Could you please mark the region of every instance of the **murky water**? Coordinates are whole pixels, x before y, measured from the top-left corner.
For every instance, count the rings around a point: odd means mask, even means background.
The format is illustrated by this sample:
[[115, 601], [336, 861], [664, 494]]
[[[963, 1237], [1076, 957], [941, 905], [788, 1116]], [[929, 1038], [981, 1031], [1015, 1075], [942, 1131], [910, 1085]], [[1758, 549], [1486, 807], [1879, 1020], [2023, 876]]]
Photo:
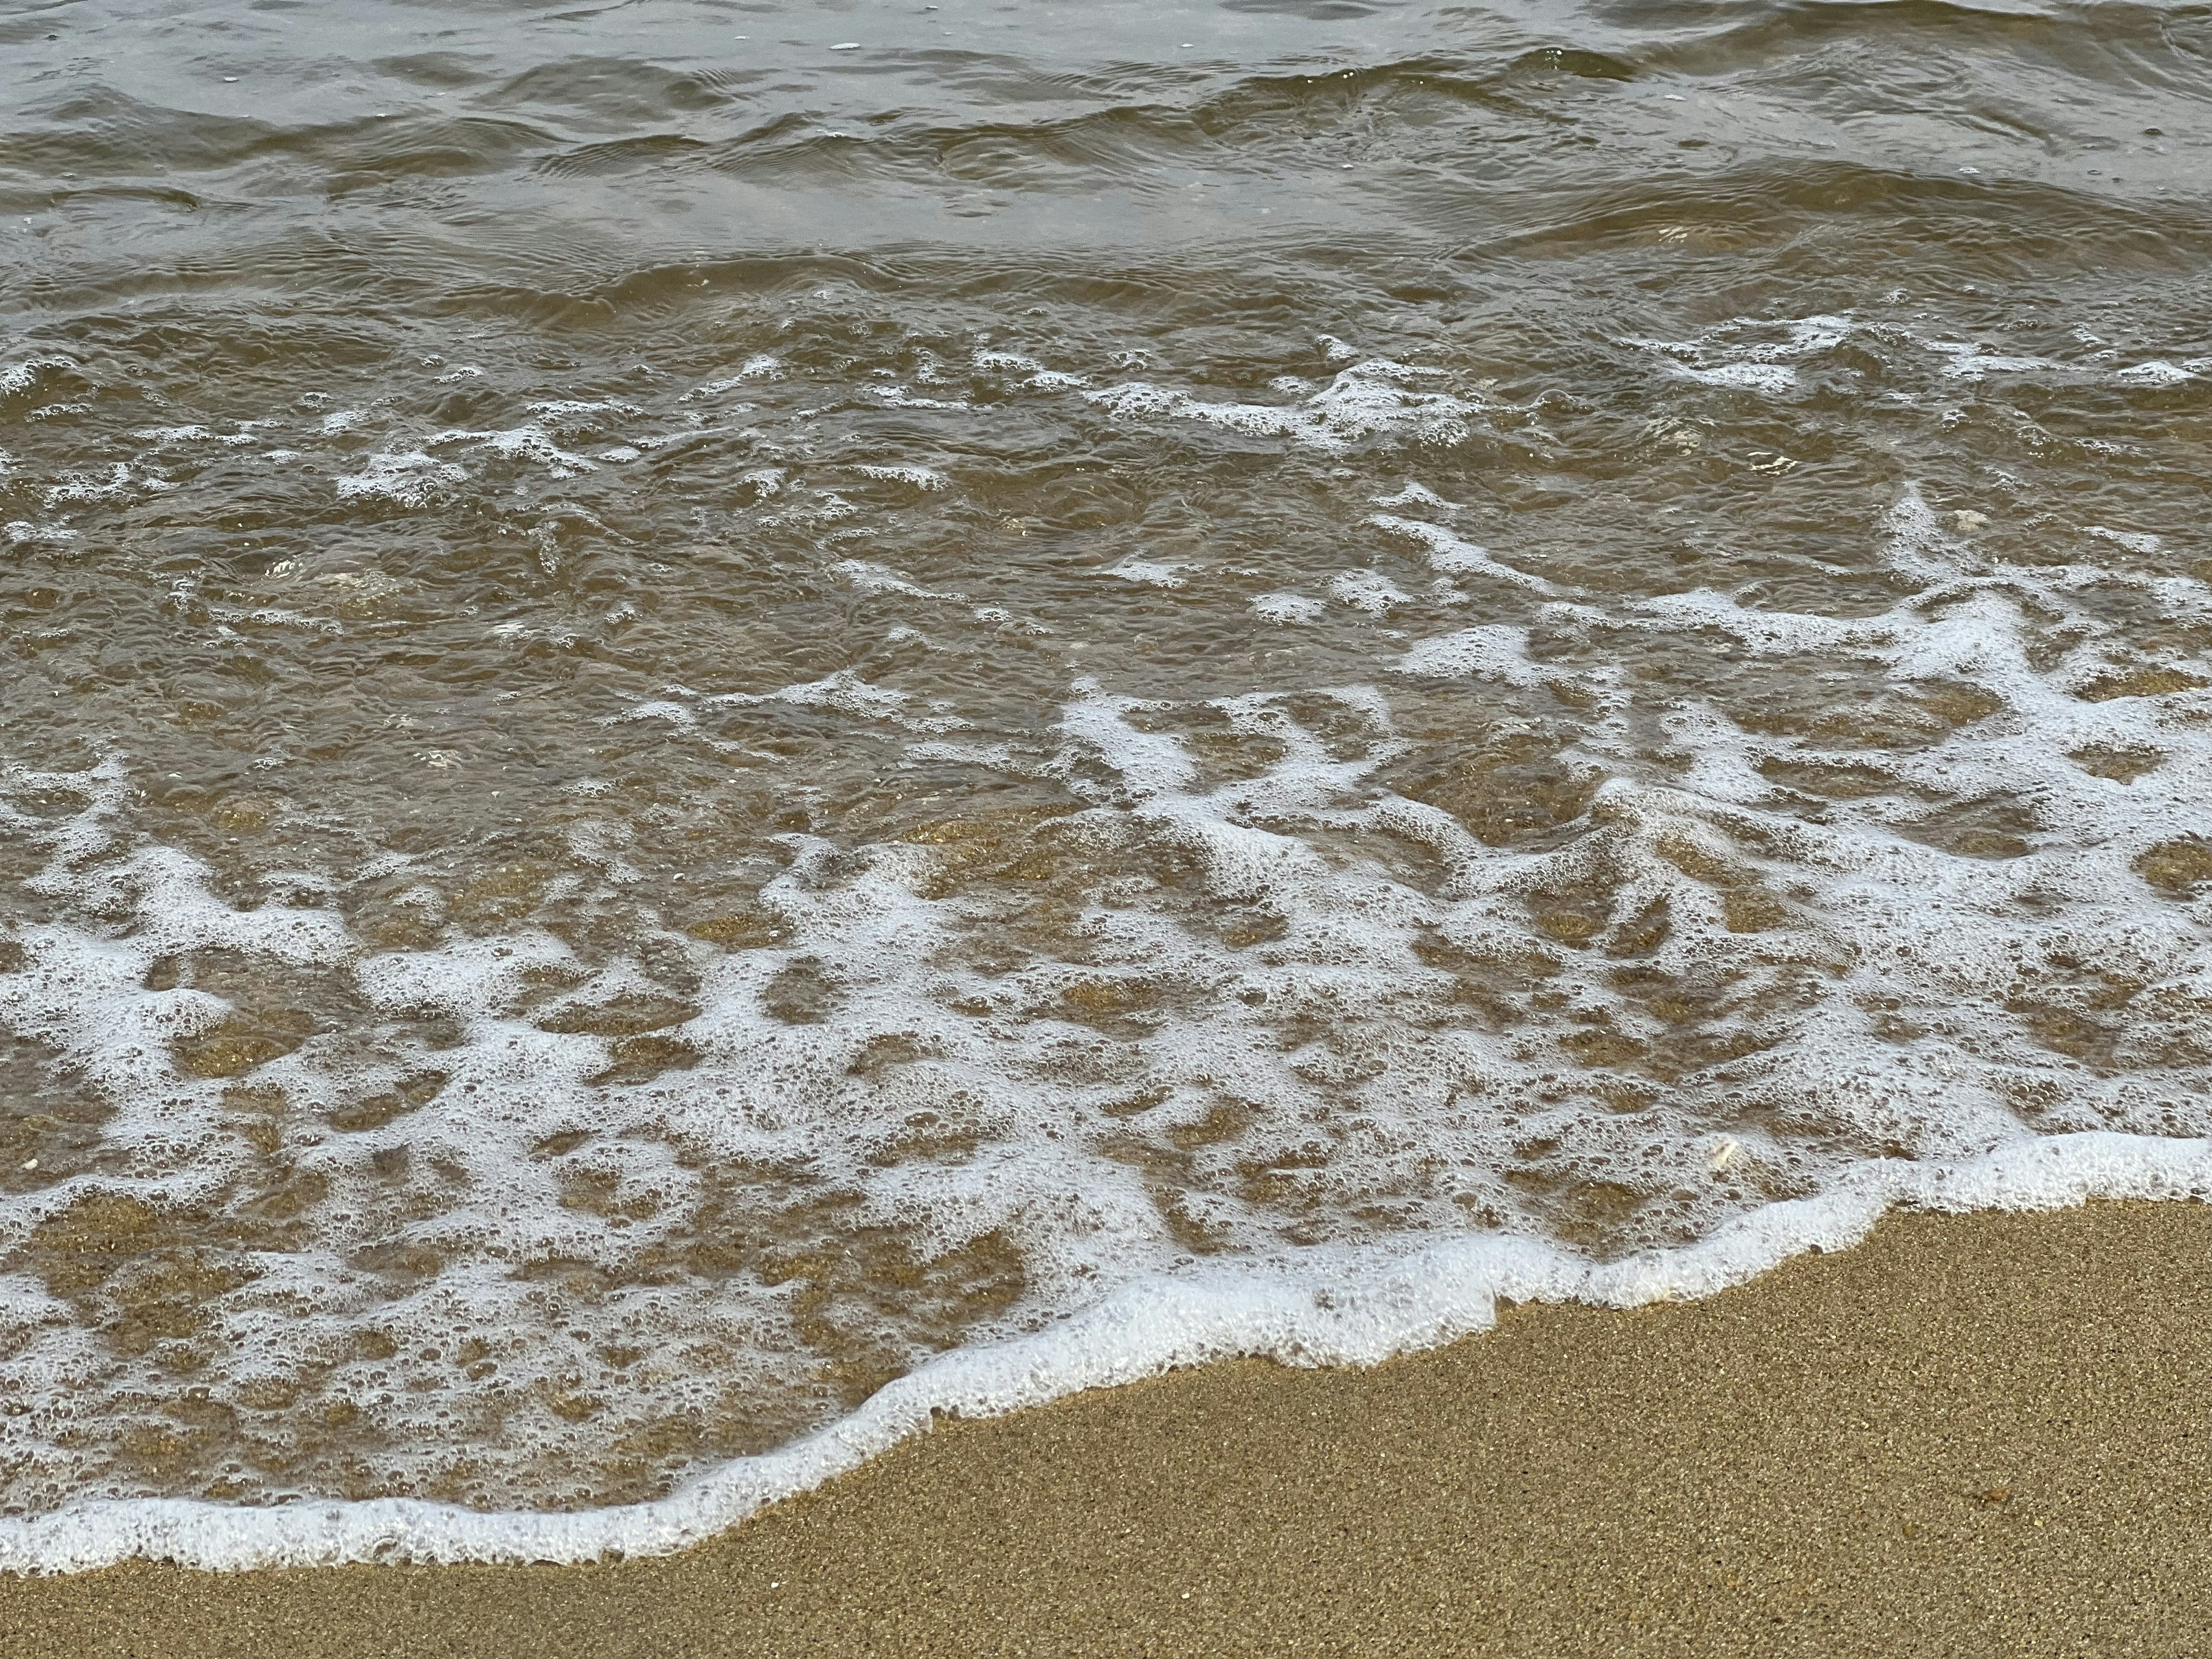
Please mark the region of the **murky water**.
[[1141, 4], [45, 5], [0, 19], [0, 1510], [23, 1516], [83, 1496], [418, 1495], [523, 1509], [630, 1500], [832, 1419], [931, 1354], [1041, 1328], [1125, 1285], [1262, 1261], [1330, 1279], [1377, 1255], [1467, 1232], [1546, 1237], [1599, 1258], [1683, 1242], [1878, 1158], [1951, 1159], [2069, 1129], [2212, 1132], [2212, 10], [2203, 6]]

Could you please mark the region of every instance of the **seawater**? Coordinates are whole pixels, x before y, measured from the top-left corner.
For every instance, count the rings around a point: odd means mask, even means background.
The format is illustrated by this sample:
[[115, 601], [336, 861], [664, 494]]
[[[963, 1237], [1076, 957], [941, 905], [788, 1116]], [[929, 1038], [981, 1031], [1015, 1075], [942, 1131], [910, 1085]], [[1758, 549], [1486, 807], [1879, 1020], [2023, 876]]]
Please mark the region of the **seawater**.
[[927, 1425], [1234, 1352], [1358, 1364], [1486, 1327], [1496, 1297], [1693, 1296], [1864, 1230], [1882, 1209], [2212, 1194], [2212, 12], [2199, 5], [1229, 3], [1225, 5], [250, 4], [22, 8], [0, 34], [0, 1567], [78, 1568], [137, 1552], [201, 1562], [556, 1558], [675, 1547]]

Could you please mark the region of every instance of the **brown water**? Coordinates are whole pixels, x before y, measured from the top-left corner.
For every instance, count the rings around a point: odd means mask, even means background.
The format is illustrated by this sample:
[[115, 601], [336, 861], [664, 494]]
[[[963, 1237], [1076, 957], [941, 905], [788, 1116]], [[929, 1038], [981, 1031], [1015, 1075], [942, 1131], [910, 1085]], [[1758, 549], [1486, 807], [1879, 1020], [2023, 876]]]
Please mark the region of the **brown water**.
[[2063, 1131], [2209, 1132], [2212, 576], [2212, 10], [2203, 6], [1143, 4], [44, 4], [0, 18], [0, 1508], [23, 1516], [82, 1495], [426, 1495], [490, 1508], [629, 1501], [833, 1418], [932, 1353], [1041, 1328], [1121, 1288], [1265, 1264], [1327, 1286], [1376, 1256], [1468, 1233], [1550, 1240], [1601, 1258], [1695, 1239], [1761, 1204], [1820, 1194], [1872, 1159], [1954, 1160]]

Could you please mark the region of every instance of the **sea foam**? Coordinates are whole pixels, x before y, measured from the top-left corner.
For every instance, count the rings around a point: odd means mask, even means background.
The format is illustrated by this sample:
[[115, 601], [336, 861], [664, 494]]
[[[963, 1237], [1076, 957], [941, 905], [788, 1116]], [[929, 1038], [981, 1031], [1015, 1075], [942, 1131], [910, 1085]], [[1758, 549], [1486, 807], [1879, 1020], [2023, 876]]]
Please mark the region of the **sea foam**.
[[174, 1498], [79, 1504], [32, 1519], [0, 1519], [0, 1571], [44, 1573], [88, 1571], [137, 1557], [215, 1571], [361, 1563], [571, 1563], [671, 1553], [702, 1540], [769, 1504], [820, 1484], [949, 1418], [985, 1418], [1231, 1356], [1266, 1356], [1295, 1366], [1364, 1365], [1489, 1328], [1498, 1299], [1632, 1307], [1713, 1295], [1809, 1249], [1835, 1250], [1859, 1242], [1887, 1208], [2053, 1210], [2097, 1199], [2212, 1199], [2212, 1141], [2089, 1133], [2043, 1139], [1949, 1165], [1884, 1161], [1856, 1170], [1822, 1198], [1776, 1204], [1743, 1216], [1696, 1244], [1597, 1266], [1534, 1241], [1469, 1239], [1369, 1262], [1340, 1260], [1316, 1276], [1234, 1268], [1134, 1283], [1041, 1334], [949, 1354], [886, 1386], [848, 1417], [776, 1452], [732, 1461], [656, 1501], [574, 1513], [484, 1512], [417, 1500], [306, 1501], [259, 1509]]

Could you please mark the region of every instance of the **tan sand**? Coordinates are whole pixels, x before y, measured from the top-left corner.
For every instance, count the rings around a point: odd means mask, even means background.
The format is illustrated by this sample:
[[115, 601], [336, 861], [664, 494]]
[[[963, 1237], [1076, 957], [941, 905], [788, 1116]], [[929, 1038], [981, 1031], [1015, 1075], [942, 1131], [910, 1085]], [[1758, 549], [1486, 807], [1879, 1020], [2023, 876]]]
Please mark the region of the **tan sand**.
[[1230, 1654], [2137, 1655], [2212, 1652], [2212, 1210], [2196, 1205], [2109, 1204], [2051, 1216], [1893, 1217], [1857, 1250], [1802, 1261], [1711, 1301], [1631, 1312], [1524, 1307], [1491, 1334], [1366, 1372], [1307, 1373], [1251, 1361], [1185, 1373], [997, 1421], [957, 1424], [683, 1557], [589, 1568], [350, 1569], [215, 1577], [141, 1565], [70, 1579], [0, 1579], [0, 1654], [316, 1659], [320, 1656]]

